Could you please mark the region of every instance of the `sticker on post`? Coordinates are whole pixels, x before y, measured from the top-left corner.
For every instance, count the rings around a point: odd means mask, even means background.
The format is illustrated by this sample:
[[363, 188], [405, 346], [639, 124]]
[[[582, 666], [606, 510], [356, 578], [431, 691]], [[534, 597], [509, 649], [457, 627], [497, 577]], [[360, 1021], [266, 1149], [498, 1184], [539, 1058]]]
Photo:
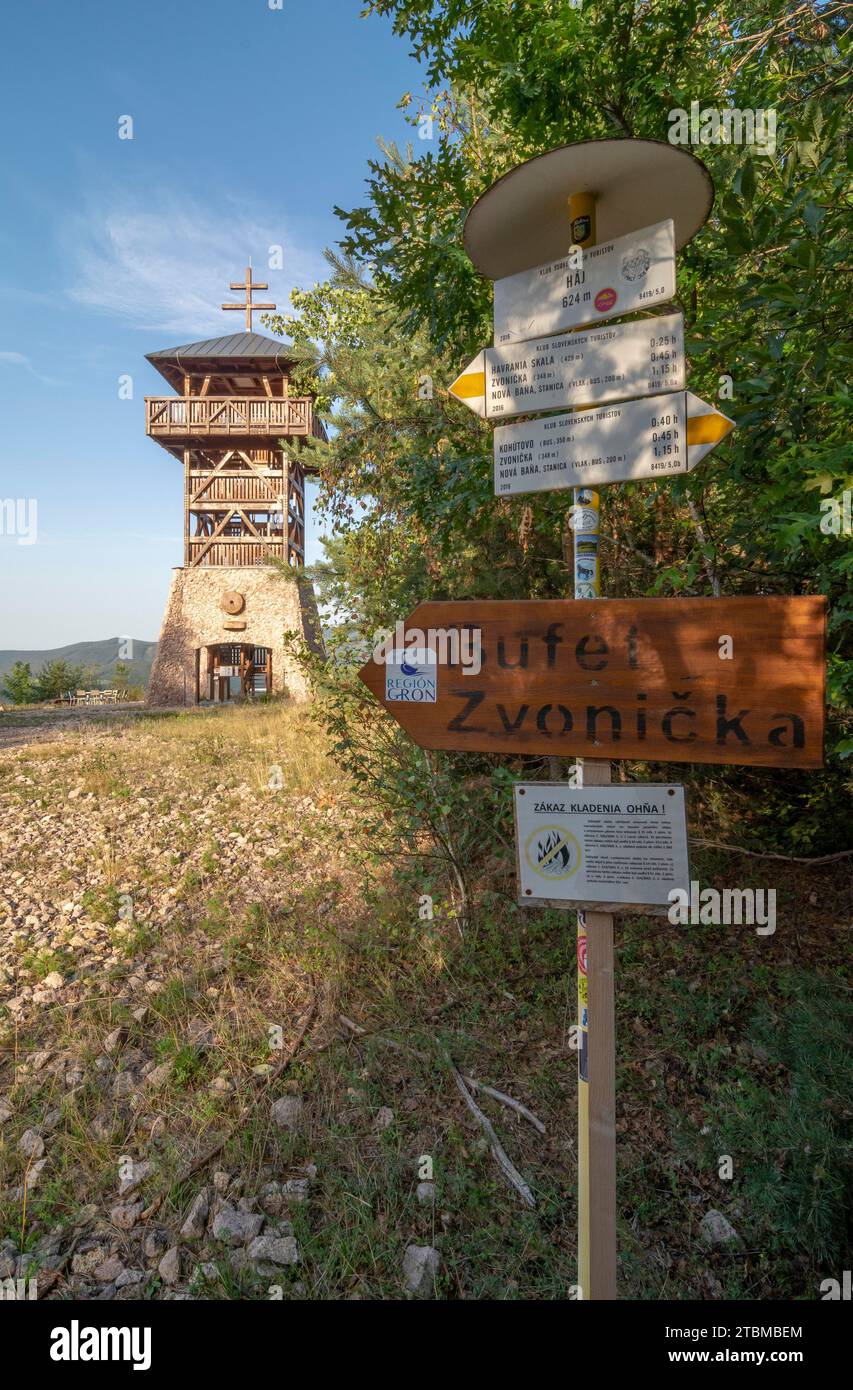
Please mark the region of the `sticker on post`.
[[402, 651], [394, 650], [386, 654], [385, 695], [386, 701], [416, 703], [436, 703], [438, 668], [436, 653], [430, 648], [410, 648]]

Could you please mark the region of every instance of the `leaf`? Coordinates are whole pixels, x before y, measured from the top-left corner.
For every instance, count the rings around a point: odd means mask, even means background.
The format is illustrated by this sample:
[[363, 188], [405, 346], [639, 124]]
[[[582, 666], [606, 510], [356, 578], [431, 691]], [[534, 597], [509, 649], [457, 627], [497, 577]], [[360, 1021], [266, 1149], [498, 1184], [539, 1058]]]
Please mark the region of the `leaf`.
[[803, 214], [803, 219], [807, 226], [814, 236], [818, 235], [820, 225], [825, 215], [826, 210], [822, 207], [809, 200], [806, 204]]
[[739, 191], [748, 203], [752, 203], [756, 190], [756, 180], [754, 164], [751, 158], [748, 158], [740, 171]]
[[765, 286], [757, 292], [759, 298], [768, 301], [774, 301], [797, 306], [801, 304], [801, 296], [787, 285], [779, 283], [774, 283]]

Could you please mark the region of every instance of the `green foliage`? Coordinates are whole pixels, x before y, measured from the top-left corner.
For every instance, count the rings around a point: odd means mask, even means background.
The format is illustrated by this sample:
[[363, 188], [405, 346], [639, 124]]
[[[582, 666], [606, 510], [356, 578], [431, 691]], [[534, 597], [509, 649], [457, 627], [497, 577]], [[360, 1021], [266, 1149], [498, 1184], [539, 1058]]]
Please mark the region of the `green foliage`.
[[751, 1242], [772, 1251], [806, 1251], [832, 1268], [844, 1255], [853, 1184], [849, 1124], [853, 1096], [849, 1065], [849, 1042], [853, 1013], [849, 999], [822, 980], [799, 974], [786, 976], [781, 982], [791, 999], [781, 1014], [765, 1004], [752, 1019], [748, 1036], [765, 1067], [775, 1069], [784, 1084], [768, 1088], [765, 1077], [740, 1069], [720, 1092], [720, 1129], [714, 1133], [715, 1151], [735, 1154], [735, 1179], [751, 1224]]
[[134, 679], [135, 673], [134, 668], [126, 662], [116, 661], [115, 666], [115, 674], [112, 682], [115, 689], [119, 691], [126, 700], [141, 700], [144, 695], [144, 687]]
[[209, 1067], [207, 1060], [199, 1048], [189, 1043], [185, 1043], [172, 1032], [157, 1040], [156, 1053], [158, 1063], [169, 1061], [173, 1064], [171, 1079], [176, 1087], [183, 1089], [200, 1083]]
[[126, 663], [116, 661], [115, 668], [115, 673], [112, 683], [113, 688], [119, 691], [125, 700], [138, 701], [144, 698], [144, 686], [134, 679], [136, 673], [133, 667]]
[[57, 659], [44, 664], [38, 674], [36, 684], [38, 699], [45, 701], [55, 699], [82, 686], [85, 679], [85, 671], [83, 666], [74, 666], [61, 659]]
[[[345, 250], [371, 266], [376, 288], [397, 310], [405, 331], [427, 330], [433, 345], [457, 367], [490, 336], [489, 291], [460, 252], [460, 228], [467, 207], [490, 182], [520, 160], [565, 141], [615, 135], [668, 138], [671, 111], [699, 104], [777, 112], [777, 151], [762, 157], [744, 146], [708, 145], [698, 150], [716, 179], [715, 216], [680, 258], [679, 283], [688, 326], [692, 389], [714, 398], [723, 376], [732, 377], [737, 433], [688, 479], [607, 489], [604, 505], [608, 593], [783, 592], [823, 592], [830, 598], [838, 699], [850, 705], [850, 538], [821, 532], [819, 498], [853, 488], [847, 426], [851, 356], [849, 303], [850, 127], [844, 19], [830, 6], [715, 5], [662, 0], [641, 20], [624, 0], [593, 0], [577, 10], [569, 1], [537, 0], [521, 6], [376, 0], [368, 9], [393, 17], [396, 31], [410, 37], [434, 87], [433, 106], [443, 113], [434, 154], [372, 162], [368, 205], [346, 214]], [[481, 538], [500, 570], [503, 562], [533, 593], [566, 591], [557, 524], [566, 502], [553, 496], [531, 498], [534, 541], [526, 554], [513, 537], [522, 505], [492, 500], [487, 464], [469, 464], [470, 441], [451, 436], [460, 476], [430, 465], [427, 438], [409, 471], [405, 500], [409, 524], [422, 518], [452, 593], [451, 557], [463, 536], [469, 546]], [[389, 470], [404, 460], [385, 456]]]
[[118, 921], [121, 907], [121, 899], [117, 889], [111, 885], [106, 885], [100, 888], [87, 888], [84, 892], [82, 898], [82, 905], [91, 918], [108, 926], [115, 926]]
[[[679, 301], [687, 322], [690, 386], [737, 419], [737, 431], [688, 477], [607, 487], [601, 504], [605, 591], [612, 596], [820, 592], [829, 597], [829, 772], [809, 793], [772, 796], [775, 844], [821, 852], [842, 785], [840, 761], [852, 751], [851, 537], [821, 529], [821, 502], [853, 489], [848, 433], [851, 346], [849, 294], [850, 139], [848, 41], [843, 17], [833, 6], [664, 0], [641, 12], [623, 0], [530, 0], [523, 5], [455, 0], [373, 0], [366, 12], [388, 16], [425, 66], [427, 90], [401, 99], [413, 126], [428, 111], [435, 139], [401, 148], [380, 141], [380, 156], [371, 161], [365, 205], [341, 214], [347, 230], [326, 282], [294, 297], [294, 313], [273, 322], [313, 365], [331, 407], [332, 441], [320, 454], [321, 503], [335, 530], [316, 575], [321, 595], [344, 635], [388, 626], [427, 598], [563, 596], [570, 588], [567, 497], [556, 492], [504, 500], [493, 497], [490, 430], [446, 391], [472, 353], [491, 340], [491, 290], [463, 253], [461, 234], [465, 213], [484, 188], [514, 165], [557, 144], [588, 138], [631, 136], [668, 140], [674, 112], [702, 106], [777, 113], [775, 150], [718, 142], [697, 149], [716, 181], [716, 202], [709, 223], [679, 256]], [[707, 788], [725, 788], [727, 771], [699, 773]]]
[[33, 679], [29, 663], [17, 661], [5, 678], [3, 691], [17, 706], [33, 702], [37, 698]]
[[73, 952], [65, 948], [54, 950], [45, 949], [35, 953], [27, 954], [22, 957], [22, 965], [27, 970], [38, 980], [42, 980], [54, 972], [67, 973], [74, 969], [74, 959]]

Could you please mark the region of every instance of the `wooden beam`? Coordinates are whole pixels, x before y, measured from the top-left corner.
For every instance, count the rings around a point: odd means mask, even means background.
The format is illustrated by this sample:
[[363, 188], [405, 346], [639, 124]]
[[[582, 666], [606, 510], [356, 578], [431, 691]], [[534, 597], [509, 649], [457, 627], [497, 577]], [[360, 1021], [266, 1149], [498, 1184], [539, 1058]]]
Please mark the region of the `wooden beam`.
[[225, 515], [212, 534], [203, 548], [193, 561], [193, 565], [197, 566], [206, 553], [207, 554], [211, 546], [221, 534], [229, 519], [235, 509], [233, 509]]
[[236, 513], [242, 521], [245, 527], [249, 528], [250, 534], [260, 540], [268, 539], [257, 530], [254, 524], [241, 508], [235, 508]]

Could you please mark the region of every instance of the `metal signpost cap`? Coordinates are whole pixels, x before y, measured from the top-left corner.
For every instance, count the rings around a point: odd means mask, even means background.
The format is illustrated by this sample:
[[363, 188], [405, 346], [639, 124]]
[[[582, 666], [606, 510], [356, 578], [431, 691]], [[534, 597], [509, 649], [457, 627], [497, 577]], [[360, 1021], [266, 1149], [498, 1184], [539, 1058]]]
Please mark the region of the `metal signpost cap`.
[[658, 140], [624, 138], [587, 140], [558, 147], [513, 168], [483, 193], [467, 214], [463, 235], [465, 249], [476, 268], [487, 278], [495, 280], [556, 259], [567, 253], [569, 240], [567, 200], [571, 194], [590, 193], [595, 199], [598, 244], [669, 217], [673, 218], [677, 250], [693, 237], [709, 216], [714, 198], [714, 184], [706, 166], [688, 151]]

